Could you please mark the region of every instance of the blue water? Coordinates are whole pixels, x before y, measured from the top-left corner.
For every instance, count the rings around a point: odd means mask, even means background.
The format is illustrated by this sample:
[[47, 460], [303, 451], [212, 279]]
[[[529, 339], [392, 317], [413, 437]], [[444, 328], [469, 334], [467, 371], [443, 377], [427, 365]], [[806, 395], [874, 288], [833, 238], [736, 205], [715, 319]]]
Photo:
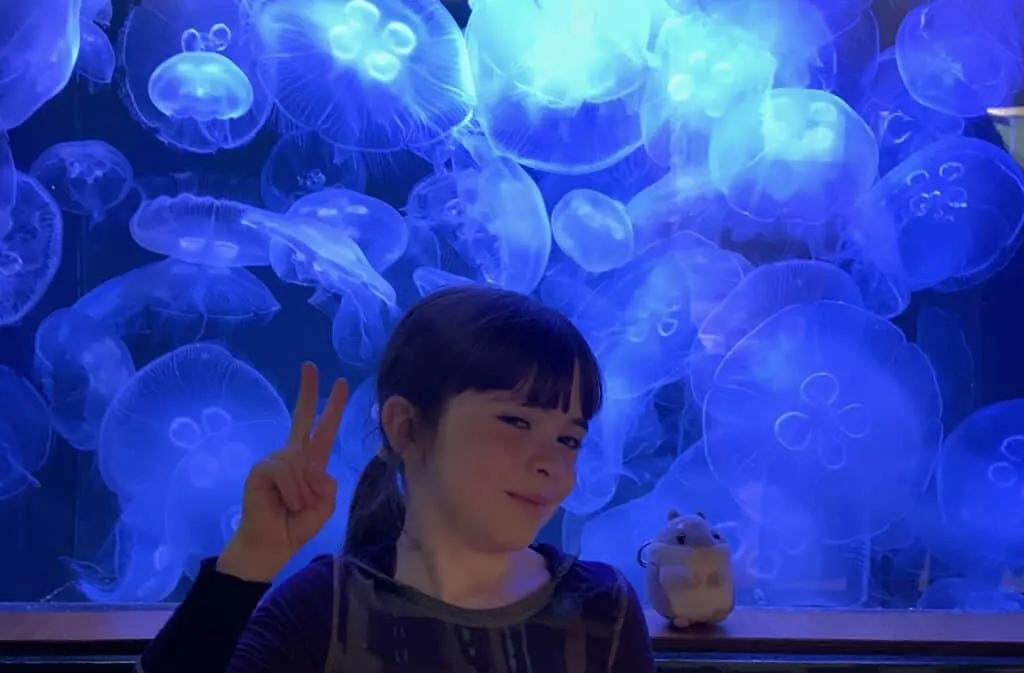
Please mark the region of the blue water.
[[[608, 400], [585, 441], [575, 490], [541, 536], [575, 554], [615, 564], [645, 593], [637, 552], [664, 528], [668, 511], [701, 512], [729, 544], [739, 605], [816, 608], [1021, 610], [1024, 601], [1024, 388], [1019, 309], [1024, 173], [1003, 146], [986, 110], [1019, 101], [1024, 84], [1024, 5], [1018, 0], [764, 0], [646, 0], [627, 10], [611, 0], [480, 0], [475, 7], [432, 0], [328, 0], [314, 13], [306, 0], [147, 0], [113, 8], [101, 0], [46, 0], [15, 11], [0, 33], [0, 468], [0, 603], [144, 604], [180, 600], [202, 557], [216, 554], [237, 524], [241, 484], [250, 465], [282, 442], [302, 361], [316, 361], [325, 380], [345, 376], [355, 391], [329, 468], [340, 483], [339, 513], [291, 566], [340, 545], [346, 501], [358, 470], [376, 450], [371, 376], [389, 331], [400, 314], [425, 293], [457, 283], [488, 283], [536, 296], [567, 314], [587, 337], [602, 363]], [[976, 40], [969, 50], [950, 38], [965, 33]]]

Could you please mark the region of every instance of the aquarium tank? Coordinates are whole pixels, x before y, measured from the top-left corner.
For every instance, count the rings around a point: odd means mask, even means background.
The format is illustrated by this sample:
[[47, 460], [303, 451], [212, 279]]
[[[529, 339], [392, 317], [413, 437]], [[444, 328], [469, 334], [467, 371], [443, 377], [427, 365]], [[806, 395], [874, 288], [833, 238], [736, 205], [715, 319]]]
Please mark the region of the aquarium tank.
[[327, 379], [345, 377], [353, 392], [328, 470], [339, 482], [337, 514], [284, 573], [339, 547], [355, 477], [379, 446], [373, 374], [390, 331], [405, 309], [438, 288], [477, 282], [529, 294], [567, 314], [587, 338], [602, 364], [607, 399], [579, 453], [576, 488], [541, 536], [584, 558], [614, 563], [644, 595], [643, 550], [672, 510], [703, 513], [731, 546], [739, 605], [769, 608], [1016, 611], [1024, 608], [1024, 317], [1021, 312], [1024, 175], [1002, 132], [1024, 98], [1024, 0], [187, 0], [5, 0], [0, 23], [0, 600], [8, 607], [174, 604], [186, 592], [202, 558], [217, 555], [239, 522], [241, 486], [251, 466], [284, 443], [302, 361], [317, 361]]

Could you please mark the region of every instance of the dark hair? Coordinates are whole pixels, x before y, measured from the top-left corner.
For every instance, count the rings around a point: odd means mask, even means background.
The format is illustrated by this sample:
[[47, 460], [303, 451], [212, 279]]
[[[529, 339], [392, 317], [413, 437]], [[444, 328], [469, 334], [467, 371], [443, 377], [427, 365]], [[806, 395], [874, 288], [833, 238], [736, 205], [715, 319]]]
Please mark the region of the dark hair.
[[[377, 377], [377, 402], [382, 406], [393, 395], [408, 399], [428, 427], [437, 424], [448, 400], [465, 391], [521, 390], [528, 404], [567, 411], [577, 375], [582, 416], [588, 420], [596, 415], [602, 403], [602, 382], [597, 360], [581, 333], [564, 315], [527, 295], [482, 285], [448, 287], [427, 296], [414, 305], [397, 324], [384, 351]], [[370, 461], [361, 474], [351, 500], [343, 554], [396, 541], [404, 525], [405, 507], [400, 483], [402, 469], [381, 428], [382, 451]]]

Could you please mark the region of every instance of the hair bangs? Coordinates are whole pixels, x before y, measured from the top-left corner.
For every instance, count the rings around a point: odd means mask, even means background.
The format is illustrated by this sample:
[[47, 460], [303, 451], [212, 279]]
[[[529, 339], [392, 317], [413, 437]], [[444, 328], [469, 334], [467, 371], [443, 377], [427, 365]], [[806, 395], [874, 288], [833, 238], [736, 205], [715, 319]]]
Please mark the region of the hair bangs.
[[580, 333], [564, 316], [548, 308], [530, 303], [521, 307], [532, 310], [519, 312], [497, 312], [476, 327], [476, 339], [460, 366], [463, 389], [510, 391], [521, 396], [524, 404], [568, 412], [575, 387], [584, 418], [589, 420], [599, 412], [602, 401], [602, 383], [598, 365], [590, 348]]

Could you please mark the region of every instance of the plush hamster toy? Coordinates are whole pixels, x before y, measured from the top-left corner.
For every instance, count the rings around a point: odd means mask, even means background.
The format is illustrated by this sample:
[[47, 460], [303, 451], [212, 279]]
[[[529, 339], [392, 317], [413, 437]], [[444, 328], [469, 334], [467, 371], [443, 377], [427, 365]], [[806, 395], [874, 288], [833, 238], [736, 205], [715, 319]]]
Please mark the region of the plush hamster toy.
[[[654, 609], [679, 629], [698, 623], [715, 623], [724, 620], [734, 608], [734, 586], [729, 547], [721, 535], [714, 531], [703, 514], [681, 516], [674, 510], [669, 512], [667, 524], [652, 542], [646, 544], [638, 551], [638, 561], [646, 570], [647, 595]], [[648, 550], [646, 562], [643, 557], [644, 550]]]

